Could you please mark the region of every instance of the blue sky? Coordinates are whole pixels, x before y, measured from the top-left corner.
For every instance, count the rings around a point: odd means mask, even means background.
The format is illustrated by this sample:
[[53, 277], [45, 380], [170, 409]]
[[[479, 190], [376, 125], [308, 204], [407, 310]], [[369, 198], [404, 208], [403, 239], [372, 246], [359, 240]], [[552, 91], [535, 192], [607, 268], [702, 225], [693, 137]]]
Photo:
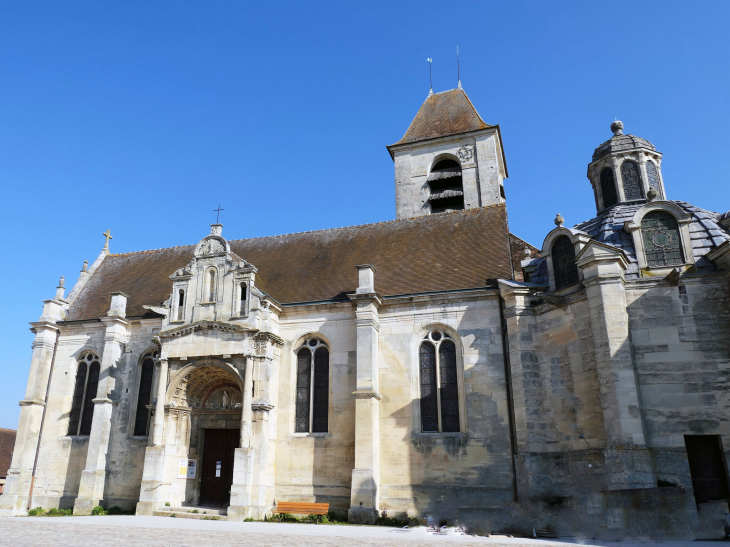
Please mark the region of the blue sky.
[[435, 92], [456, 87], [455, 46], [460, 46], [462, 84], [486, 123], [501, 125], [510, 177], [506, 182], [510, 231], [539, 246], [559, 211], [572, 226], [596, 213], [585, 169], [595, 147], [610, 137], [609, 124], [616, 116], [625, 123], [625, 131], [649, 139], [664, 154], [663, 173], [668, 196], [720, 212], [730, 208], [726, 171], [730, 76], [728, 71], [730, 2], [426, 2], [175, 2], [5, 2], [0, 9], [0, 176], [4, 201], [1, 236], [6, 255], [2, 270], [0, 427], [16, 428], [30, 362], [32, 337], [27, 324], [40, 316], [43, 299], [51, 298], [61, 274], [72, 287], [84, 260], [93, 261], [103, 246], [102, 232], [111, 228], [113, 252], [127, 252], [194, 243], [207, 233], [220, 202], [225, 236], [235, 239], [375, 222], [395, 218], [393, 164], [384, 146], [400, 139], [429, 91], [427, 57], [432, 57]]

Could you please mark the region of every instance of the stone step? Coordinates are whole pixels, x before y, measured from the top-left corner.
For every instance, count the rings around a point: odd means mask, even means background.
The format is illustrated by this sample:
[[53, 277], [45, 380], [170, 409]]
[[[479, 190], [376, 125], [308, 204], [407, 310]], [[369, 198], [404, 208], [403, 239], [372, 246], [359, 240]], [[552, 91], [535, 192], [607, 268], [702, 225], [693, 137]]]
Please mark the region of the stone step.
[[199, 510], [199, 513], [193, 513], [194, 508], [174, 508], [166, 507], [163, 509], [159, 509], [153, 512], [153, 516], [156, 516], [172, 518], [173, 514], [177, 518], [181, 518], [203, 520], [216, 520], [223, 521], [227, 520], [227, 515], [221, 515], [219, 511], [213, 510]]
[[199, 506], [176, 506], [172, 507], [168, 506], [159, 506], [157, 510], [164, 511], [183, 512], [194, 513], [196, 510], [198, 514], [204, 512], [208, 515], [227, 515], [227, 508], [222, 508]]

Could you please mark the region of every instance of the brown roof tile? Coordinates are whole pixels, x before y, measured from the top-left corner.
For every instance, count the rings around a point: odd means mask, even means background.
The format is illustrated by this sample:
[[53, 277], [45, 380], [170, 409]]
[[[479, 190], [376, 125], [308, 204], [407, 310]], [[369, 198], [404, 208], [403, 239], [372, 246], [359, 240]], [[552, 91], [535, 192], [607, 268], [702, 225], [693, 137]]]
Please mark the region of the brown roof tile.
[[520, 281], [524, 281], [524, 277], [521, 262], [529, 256], [525, 254], [526, 249], [530, 251], [530, 257], [535, 257], [539, 255], [540, 250], [518, 237], [510, 233], [510, 247], [512, 259], [512, 266], [515, 280]]
[[17, 433], [15, 430], [5, 429], [0, 428], [0, 478], [4, 478], [7, 476], [7, 472], [10, 467]]
[[479, 115], [463, 89], [455, 89], [430, 95], [422, 105], [408, 129], [404, 137], [392, 146], [410, 143], [427, 139], [452, 135], [491, 127], [483, 121]]
[[[358, 279], [356, 265], [366, 263], [375, 265], [375, 289], [384, 296], [485, 286], [486, 278], [512, 277], [506, 211], [503, 204], [489, 207], [358, 226], [252, 239], [229, 241], [232, 251], [259, 268], [255, 284], [282, 304], [288, 303], [342, 299], [357, 289]], [[68, 320], [90, 319], [105, 315], [109, 306], [111, 292], [121, 291], [129, 295], [127, 316], [142, 316], [146, 311], [141, 306], [159, 304], [170, 296], [172, 283], [168, 276], [192, 259], [194, 245], [157, 250], [107, 256], [70, 307]]]

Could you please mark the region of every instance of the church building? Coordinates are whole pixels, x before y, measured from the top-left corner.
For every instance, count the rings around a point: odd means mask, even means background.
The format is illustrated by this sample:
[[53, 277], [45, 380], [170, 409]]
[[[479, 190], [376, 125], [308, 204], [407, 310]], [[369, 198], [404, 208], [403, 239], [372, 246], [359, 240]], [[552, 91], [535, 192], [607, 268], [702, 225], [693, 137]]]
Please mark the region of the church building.
[[75, 514], [90, 514], [94, 506], [117, 506], [140, 515], [170, 515], [175, 508], [216, 507], [228, 521], [270, 517], [278, 502], [322, 502], [353, 523], [373, 523], [380, 515], [460, 523], [475, 531], [614, 539], [638, 537], [699, 539], [723, 537], [729, 497], [727, 463], [730, 447], [730, 215], [711, 212], [667, 196], [682, 189], [676, 181], [665, 186], [661, 154], [648, 140], [624, 133], [621, 121], [611, 124], [613, 136], [595, 149], [586, 172], [595, 196], [596, 216], [569, 229], [560, 214], [539, 249], [509, 232], [504, 182], [508, 174], [500, 128], [483, 120], [461, 86], [428, 96], [402, 139], [387, 148], [394, 163], [396, 219], [373, 224], [251, 239], [229, 239], [219, 223], [193, 245], [113, 255], [108, 243], [67, 294], [63, 279], [32, 328], [35, 339], [13, 456], [0, 503], [0, 515], [25, 515], [29, 507], [73, 508]]

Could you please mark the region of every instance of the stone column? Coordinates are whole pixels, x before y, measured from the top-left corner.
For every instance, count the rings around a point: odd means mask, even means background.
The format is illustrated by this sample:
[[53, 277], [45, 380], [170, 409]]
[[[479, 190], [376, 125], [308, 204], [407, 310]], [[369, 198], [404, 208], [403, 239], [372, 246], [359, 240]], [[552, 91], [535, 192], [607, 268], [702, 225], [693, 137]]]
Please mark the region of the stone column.
[[646, 446], [640, 406], [638, 384], [629, 340], [629, 325], [623, 273], [629, 263], [622, 251], [592, 241], [577, 257], [576, 263], [583, 271], [590, 311], [601, 403], [607, 444], [605, 452], [607, 482], [609, 490], [656, 487], [656, 481], [650, 454]]
[[107, 462], [107, 455], [111, 433], [111, 426], [113, 410], [118, 401], [115, 391], [116, 382], [115, 371], [122, 357], [124, 346], [129, 337], [128, 324], [125, 318], [127, 295], [118, 292], [112, 294], [112, 302], [107, 316], [100, 319], [106, 326], [97, 393], [93, 400], [94, 408], [85, 469], [82, 473], [78, 495], [74, 504], [74, 515], [89, 515], [94, 507], [103, 504]]
[[158, 362], [158, 372], [156, 382], [156, 396], [152, 436], [152, 446], [146, 446], [142, 480], [139, 499], [136, 509], [136, 515], [151, 515], [162, 504], [168, 499], [170, 486], [163, 484], [164, 478], [164, 465], [165, 447], [163, 446], [165, 414], [165, 404], [168, 381], [168, 361], [166, 357], [161, 356]]
[[351, 523], [372, 523], [378, 518], [379, 498], [379, 403], [381, 399], [379, 392], [379, 372], [378, 363], [379, 341], [379, 328], [378, 309], [382, 302], [380, 296], [374, 292], [374, 268], [370, 265], [358, 265], [360, 283], [356, 294], [349, 297], [356, 306], [357, 354], [357, 389], [353, 394], [356, 398], [355, 453], [355, 468], [352, 473], [351, 502], [348, 518]]
[[234, 464], [230, 503], [228, 510], [228, 519], [234, 521], [241, 521], [247, 518], [252, 518], [252, 501], [251, 497], [254, 453], [251, 436], [253, 370], [255, 357], [247, 355], [244, 373], [244, 384], [242, 398], [242, 407], [240, 437], [240, 447], [234, 450]]
[[56, 323], [61, 317], [64, 302], [60, 299], [44, 301], [44, 310], [39, 322], [31, 324], [31, 329], [35, 334], [29, 376], [25, 396], [20, 403], [21, 409], [15, 445], [11, 465], [8, 471], [4, 492], [0, 497], [0, 516], [25, 515], [28, 507], [36, 452], [38, 446], [45, 399], [57, 337], [58, 327]]

